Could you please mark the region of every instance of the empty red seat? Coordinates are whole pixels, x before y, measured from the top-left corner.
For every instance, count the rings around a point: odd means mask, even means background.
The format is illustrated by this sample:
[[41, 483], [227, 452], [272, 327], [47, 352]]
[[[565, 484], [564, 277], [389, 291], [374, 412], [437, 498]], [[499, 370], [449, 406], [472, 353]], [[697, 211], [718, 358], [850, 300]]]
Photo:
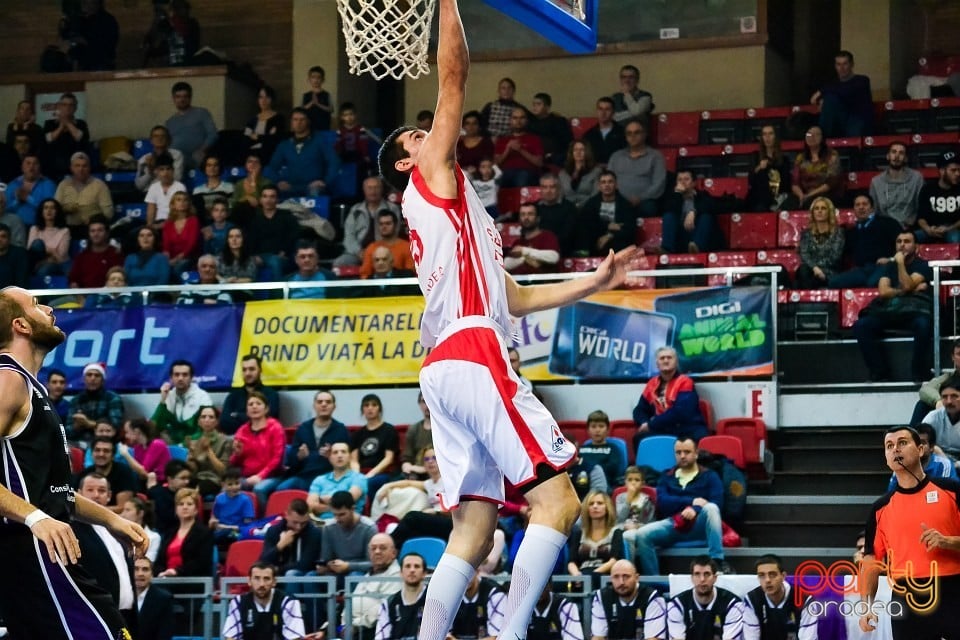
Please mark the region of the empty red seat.
[[[635, 257], [628, 267], [628, 271], [655, 271], [657, 264], [657, 256], [649, 255]], [[624, 287], [631, 289], [651, 289], [656, 288], [656, 279], [652, 276], [637, 276], [629, 278]]]
[[918, 256], [927, 261], [940, 260], [953, 260], [960, 259], [960, 245], [956, 244], [921, 244], [918, 248]]
[[932, 98], [930, 101], [930, 108], [927, 112], [927, 115], [930, 119], [930, 128], [935, 132], [953, 132], [960, 129], [960, 98], [956, 97], [946, 97], [944, 98]]
[[926, 133], [913, 135], [909, 147], [911, 155], [919, 167], [929, 167], [936, 168], [937, 161], [944, 152], [955, 150], [958, 143], [958, 135], [956, 130], [942, 133]]
[[749, 187], [748, 178], [744, 177], [715, 177], [703, 179], [697, 187], [707, 192], [714, 197], [721, 197], [725, 195], [733, 195], [739, 200], [745, 200]]
[[696, 253], [694, 254], [688, 253], [686, 254], [663, 254], [659, 256], [659, 264], [665, 266], [674, 266], [705, 267], [707, 264], [707, 253]]
[[701, 414], [703, 417], [707, 427], [710, 432], [713, 432], [715, 428], [714, 413], [711, 403], [703, 397], [699, 397], [699, 406]]
[[347, 266], [334, 266], [332, 269], [335, 274], [336, 275], [341, 278], [358, 278], [359, 276], [360, 266], [345, 265]]
[[724, 455], [736, 466], [741, 469], [745, 469], [746, 465], [743, 444], [739, 438], [729, 435], [721, 435], [709, 435], [700, 439], [698, 443], [698, 448], [716, 454]]
[[777, 243], [777, 216], [773, 213], [737, 213], [732, 215], [731, 220], [730, 241], [729, 245], [731, 249], [764, 249], [775, 248]]
[[597, 117], [575, 117], [570, 119], [570, 126], [575, 140], [580, 140], [586, 132], [597, 124]]
[[782, 134], [783, 125], [791, 114], [793, 110], [788, 106], [782, 107], [774, 107], [752, 108], [746, 109], [745, 113], [746, 119], [744, 125], [744, 140], [754, 141], [758, 141], [763, 127], [769, 125], [774, 126], [777, 131]]
[[636, 240], [637, 246], [641, 248], [645, 251], [655, 251], [659, 249], [662, 244], [662, 218], [657, 217], [653, 218], [639, 218], [637, 221], [637, 227]]
[[797, 290], [782, 290], [777, 292], [778, 296], [778, 304], [797, 303], [840, 303], [840, 290], [834, 289]]
[[575, 258], [564, 258], [562, 261], [562, 267], [564, 271], [571, 272], [590, 272], [595, 270], [603, 260], [603, 257], [579, 257]]
[[877, 289], [843, 289], [841, 296], [841, 326], [845, 328], [849, 328], [853, 326], [859, 318], [859, 314], [862, 309], [869, 305], [874, 298], [878, 297], [879, 293]]
[[847, 178], [847, 190], [852, 191], [861, 192], [865, 193], [869, 190], [869, 186], [874, 176], [878, 175], [879, 172], [875, 171], [861, 171], [859, 172], [849, 172]]
[[699, 132], [700, 112], [675, 112], [673, 113], [660, 113], [657, 118], [657, 145], [663, 146], [697, 145], [699, 138]]
[[757, 260], [757, 265], [780, 265], [785, 268], [792, 279], [800, 263], [800, 259], [798, 253], [793, 249], [773, 249], [769, 250], [760, 250], [756, 252]]
[[671, 172], [675, 172], [677, 168], [678, 150], [676, 147], [662, 147], [660, 150], [664, 158], [666, 169]]
[[888, 101], [884, 103], [881, 118], [883, 129], [894, 134], [911, 134], [924, 129], [926, 114], [930, 106], [930, 99], [919, 99], [917, 100], [908, 100]]
[[706, 144], [731, 144], [739, 142], [743, 139], [744, 122], [747, 116], [743, 109], [727, 109], [725, 110], [707, 110], [702, 112], [699, 128], [699, 142]]
[[794, 247], [798, 246], [801, 233], [809, 226], [810, 213], [805, 210], [798, 210], [796, 211], [782, 211], [778, 214], [777, 231], [777, 246], [785, 248]]
[[290, 503], [295, 499], [307, 500], [308, 494], [306, 491], [295, 489], [290, 489], [286, 490], [281, 490], [273, 492], [268, 498], [264, 512], [265, 516], [281, 515], [285, 513]]
[[841, 209], [837, 211], [837, 224], [843, 227], [853, 227], [856, 223], [856, 217], [853, 211], [849, 209]]
[[732, 436], [738, 438], [743, 446], [744, 459], [747, 464], [762, 464], [766, 445], [767, 429], [763, 420], [755, 418], [728, 418], [719, 420], [716, 426], [718, 435]]
[[[739, 267], [754, 266], [756, 263], [756, 252], [752, 251], [729, 251], [727, 252], [717, 252], [708, 254], [708, 267]], [[726, 274], [714, 274], [707, 277], [707, 283], [711, 286], [723, 286], [727, 284], [727, 278]], [[733, 272], [732, 277], [734, 281], [740, 278], [743, 274]]]

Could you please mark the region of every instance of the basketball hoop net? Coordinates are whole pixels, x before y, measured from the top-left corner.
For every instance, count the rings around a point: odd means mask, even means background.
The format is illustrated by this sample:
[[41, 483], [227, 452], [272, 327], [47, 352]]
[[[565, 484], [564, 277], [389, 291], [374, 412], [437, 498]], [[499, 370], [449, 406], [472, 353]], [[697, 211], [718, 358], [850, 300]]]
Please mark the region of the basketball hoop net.
[[416, 78], [429, 73], [429, 65], [427, 61], [431, 25], [437, 0], [338, 0], [338, 8], [341, 18], [350, 72], [356, 75], [368, 73], [378, 80], [389, 76], [399, 80], [405, 77]]

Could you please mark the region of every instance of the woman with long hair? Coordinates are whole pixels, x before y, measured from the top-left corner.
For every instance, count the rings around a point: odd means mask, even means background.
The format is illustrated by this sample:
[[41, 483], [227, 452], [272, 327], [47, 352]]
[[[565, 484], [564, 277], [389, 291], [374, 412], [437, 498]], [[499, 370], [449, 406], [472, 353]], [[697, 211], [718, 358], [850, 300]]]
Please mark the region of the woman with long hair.
[[218, 258], [218, 271], [224, 283], [240, 283], [251, 282], [255, 280], [259, 267], [255, 257], [250, 252], [246, 244], [245, 233], [240, 227], [234, 227], [228, 231], [227, 236], [226, 246]]
[[485, 134], [482, 129], [482, 117], [480, 112], [474, 110], [464, 114], [462, 119], [463, 133], [460, 137], [457, 144], [457, 157], [458, 161], [469, 176], [474, 178], [478, 177], [478, 170], [481, 160], [494, 157], [494, 144], [490, 136]]
[[259, 205], [259, 201], [262, 189], [268, 185], [272, 184], [270, 180], [263, 176], [263, 156], [255, 151], [250, 151], [245, 158], [245, 168], [246, 174], [243, 179], [235, 183], [233, 195], [230, 202], [231, 218], [233, 223], [245, 228], [253, 218]]
[[137, 251], [130, 254], [125, 258], [124, 269], [130, 286], [152, 286], [169, 284], [171, 271], [169, 261], [165, 255], [160, 252], [157, 232], [149, 226], [143, 226], [137, 232]]
[[123, 506], [120, 515], [124, 518], [140, 525], [149, 538], [149, 545], [145, 556], [153, 563], [155, 563], [162, 541], [160, 534], [152, 528], [154, 523], [152, 503], [141, 498], [135, 495], [126, 501]]
[[823, 195], [835, 200], [843, 195], [845, 185], [841, 173], [839, 154], [827, 145], [822, 129], [818, 126], [813, 126], [806, 131], [804, 149], [797, 155], [793, 169], [791, 190], [797, 200], [798, 206], [803, 208], [809, 206], [816, 197]]
[[257, 95], [258, 113], [247, 123], [244, 134], [250, 142], [249, 150], [258, 152], [261, 157], [267, 158], [271, 157], [277, 145], [284, 135], [284, 116], [273, 109], [276, 96], [274, 89], [268, 85], [261, 85]]
[[749, 210], [757, 212], [775, 210], [791, 195], [792, 168], [788, 159], [782, 151], [780, 138], [774, 125], [765, 125], [761, 128], [754, 168], [749, 175], [749, 188], [747, 196], [747, 205]]
[[591, 147], [582, 141], [573, 141], [568, 148], [564, 165], [558, 176], [563, 197], [579, 207], [588, 199], [599, 191], [598, 180], [602, 168], [595, 161]]
[[168, 446], [163, 440], [157, 437], [155, 424], [151, 421], [144, 418], [136, 418], [126, 422], [124, 426], [124, 435], [126, 442], [118, 445], [118, 451], [124, 458], [127, 464], [135, 473], [144, 486], [150, 473], [154, 473], [159, 482], [165, 482], [165, 467], [171, 458]]
[[184, 191], [177, 191], [171, 198], [169, 216], [163, 225], [162, 236], [162, 244], [163, 252], [168, 258], [171, 269], [175, 275], [191, 269], [200, 249], [200, 228], [198, 219], [195, 214], [193, 203], [188, 193]]
[[[587, 575], [596, 576], [608, 574], [616, 561], [623, 558], [625, 549], [622, 532], [616, 525], [616, 515], [612, 501], [607, 494], [599, 491], [590, 491], [584, 499], [581, 506], [580, 531], [575, 531], [571, 536], [568, 544], [570, 560], [567, 567], [569, 575]], [[599, 578], [595, 577], [594, 581], [599, 583]], [[595, 589], [600, 584], [594, 584]]]
[[36, 274], [41, 276], [65, 274], [69, 271], [70, 263], [69, 253], [70, 245], [70, 231], [66, 224], [66, 214], [57, 199], [48, 198], [43, 200], [37, 208], [35, 223], [28, 231], [27, 245], [32, 265]]
[[811, 205], [809, 226], [801, 234], [799, 242], [799, 252], [801, 263], [796, 272], [796, 288], [801, 289], [814, 289], [827, 286], [828, 278], [841, 269], [845, 237], [843, 231], [836, 223], [836, 208], [829, 198], [820, 196], [814, 199]]

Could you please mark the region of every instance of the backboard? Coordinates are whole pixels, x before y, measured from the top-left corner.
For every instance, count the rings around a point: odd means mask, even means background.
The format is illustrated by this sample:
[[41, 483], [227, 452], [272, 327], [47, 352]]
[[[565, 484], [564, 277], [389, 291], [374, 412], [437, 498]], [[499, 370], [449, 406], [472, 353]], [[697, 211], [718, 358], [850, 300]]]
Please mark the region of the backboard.
[[570, 53], [581, 54], [595, 52], [597, 45], [598, 12], [599, 0], [483, 0], [486, 4], [504, 13], [542, 35]]

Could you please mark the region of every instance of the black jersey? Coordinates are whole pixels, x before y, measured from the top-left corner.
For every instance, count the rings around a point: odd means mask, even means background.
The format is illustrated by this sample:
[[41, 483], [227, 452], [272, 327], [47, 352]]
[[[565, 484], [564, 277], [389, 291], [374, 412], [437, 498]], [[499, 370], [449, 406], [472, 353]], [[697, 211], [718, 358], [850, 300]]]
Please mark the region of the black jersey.
[[460, 605], [451, 628], [450, 634], [461, 640], [473, 640], [488, 636], [487, 627], [489, 616], [489, 599], [491, 594], [499, 589], [498, 584], [486, 578], [482, 578], [479, 582], [477, 597], [473, 602], [461, 601]]
[[760, 628], [760, 639], [765, 640], [795, 640], [799, 630], [802, 612], [802, 607], [798, 607], [792, 597], [788, 597], [781, 607], [770, 607], [762, 587], [757, 587], [746, 594], [746, 598], [756, 615]]
[[[31, 398], [30, 410], [24, 422], [9, 435], [0, 439], [1, 454], [0, 459], [0, 483], [12, 492], [56, 519], [69, 523], [75, 509], [75, 498], [71, 485], [71, 473], [69, 451], [64, 428], [56, 411], [49, 399], [45, 387], [9, 354], [0, 354], [0, 370], [12, 370], [23, 376]], [[0, 523], [0, 534], [23, 529], [23, 525], [12, 522], [5, 518]]]

